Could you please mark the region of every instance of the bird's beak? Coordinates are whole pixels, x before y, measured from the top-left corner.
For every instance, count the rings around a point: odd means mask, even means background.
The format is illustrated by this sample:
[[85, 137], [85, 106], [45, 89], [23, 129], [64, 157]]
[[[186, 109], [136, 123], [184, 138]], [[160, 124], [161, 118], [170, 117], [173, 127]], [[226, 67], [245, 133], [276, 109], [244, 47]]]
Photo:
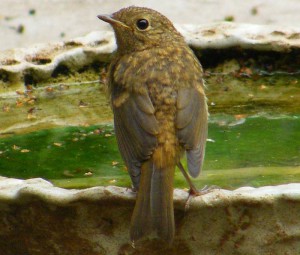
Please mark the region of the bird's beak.
[[112, 25], [113, 26], [119, 26], [117, 25], [127, 28], [131, 28], [122, 22], [113, 18], [112, 15], [98, 15], [97, 17], [102, 20]]

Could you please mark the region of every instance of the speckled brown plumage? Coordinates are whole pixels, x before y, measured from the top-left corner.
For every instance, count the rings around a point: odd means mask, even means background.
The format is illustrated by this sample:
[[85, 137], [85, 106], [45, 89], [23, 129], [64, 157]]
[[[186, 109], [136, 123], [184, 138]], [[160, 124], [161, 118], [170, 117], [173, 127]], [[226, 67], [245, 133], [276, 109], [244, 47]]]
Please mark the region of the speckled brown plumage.
[[174, 237], [173, 186], [174, 170], [186, 150], [189, 174], [195, 177], [199, 174], [203, 161], [207, 131], [207, 109], [204, 91], [201, 66], [191, 50], [169, 20], [158, 12], [150, 9], [138, 7], [130, 7], [121, 10], [109, 16], [100, 15], [99, 18], [111, 24], [115, 32], [118, 49], [111, 63], [109, 73], [109, 87], [114, 115], [115, 130], [120, 151], [129, 171], [134, 187], [138, 190], [137, 201], [132, 217], [130, 234], [133, 241], [137, 240], [153, 231], [161, 238], [171, 243]]

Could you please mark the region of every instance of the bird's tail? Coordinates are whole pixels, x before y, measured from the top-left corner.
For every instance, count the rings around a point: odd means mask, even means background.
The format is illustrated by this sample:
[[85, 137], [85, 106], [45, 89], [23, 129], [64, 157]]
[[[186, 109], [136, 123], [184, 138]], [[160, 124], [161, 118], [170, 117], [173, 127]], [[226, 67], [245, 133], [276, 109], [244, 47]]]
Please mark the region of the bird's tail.
[[153, 231], [157, 232], [158, 237], [170, 243], [173, 241], [175, 230], [173, 203], [173, 183], [175, 166], [171, 165], [172, 166], [157, 166], [151, 159], [142, 165], [141, 174], [141, 179], [135, 207], [134, 210], [131, 221], [131, 228], [130, 233], [132, 241], [136, 241], [142, 237], [149, 234]]

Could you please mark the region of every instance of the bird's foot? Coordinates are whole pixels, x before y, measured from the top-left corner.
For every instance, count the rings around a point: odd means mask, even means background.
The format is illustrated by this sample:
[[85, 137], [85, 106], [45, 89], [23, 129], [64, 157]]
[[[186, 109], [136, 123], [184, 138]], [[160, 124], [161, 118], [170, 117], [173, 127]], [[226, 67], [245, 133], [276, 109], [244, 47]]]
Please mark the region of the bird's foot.
[[185, 205], [185, 210], [186, 212], [189, 208], [190, 202], [193, 197], [204, 195], [211, 192], [216, 189], [219, 189], [219, 187], [215, 185], [209, 186], [205, 185], [202, 189], [198, 190], [194, 185], [190, 187], [189, 194], [188, 198]]
[[138, 189], [136, 187], [132, 186], [133, 187], [128, 187], [127, 186], [126, 191], [130, 191], [134, 193], [137, 193], [138, 191]]
[[211, 192], [215, 189], [219, 189], [219, 187], [215, 185], [210, 186], [206, 185], [201, 189], [199, 190], [194, 187], [195, 186], [190, 187], [189, 193], [189, 197], [194, 196], [200, 196]]

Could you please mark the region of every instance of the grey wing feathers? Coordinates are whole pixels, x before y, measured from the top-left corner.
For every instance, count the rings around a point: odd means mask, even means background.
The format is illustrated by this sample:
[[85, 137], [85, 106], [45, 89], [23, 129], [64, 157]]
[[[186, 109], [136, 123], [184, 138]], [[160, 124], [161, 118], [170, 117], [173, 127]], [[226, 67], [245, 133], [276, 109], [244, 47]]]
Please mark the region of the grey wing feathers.
[[196, 177], [199, 175], [202, 165], [204, 157], [206, 140], [207, 136], [207, 109], [205, 97], [200, 91], [195, 88], [186, 88], [178, 90], [177, 107], [177, 113], [176, 120], [177, 134], [180, 144], [186, 149], [188, 169], [189, 172], [192, 177]]
[[158, 131], [158, 124], [154, 114], [154, 108], [148, 95], [142, 95], [132, 94], [119, 107], [113, 106], [115, 129], [119, 148], [122, 156], [126, 164], [133, 183], [134, 187], [138, 189], [140, 177], [140, 169], [141, 163], [150, 157], [156, 144], [156, 139], [155, 135]]

